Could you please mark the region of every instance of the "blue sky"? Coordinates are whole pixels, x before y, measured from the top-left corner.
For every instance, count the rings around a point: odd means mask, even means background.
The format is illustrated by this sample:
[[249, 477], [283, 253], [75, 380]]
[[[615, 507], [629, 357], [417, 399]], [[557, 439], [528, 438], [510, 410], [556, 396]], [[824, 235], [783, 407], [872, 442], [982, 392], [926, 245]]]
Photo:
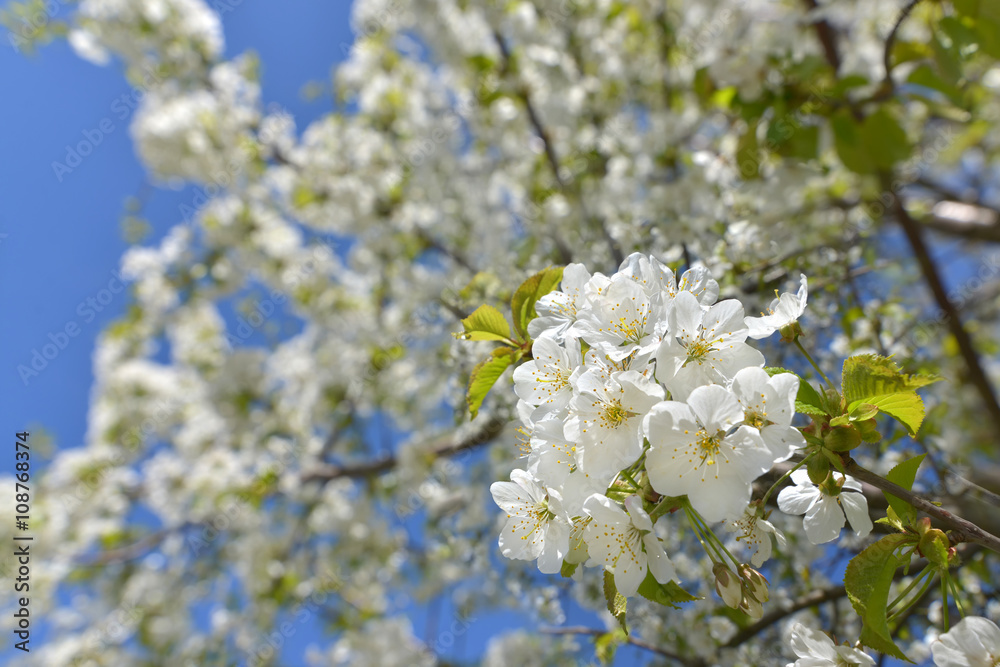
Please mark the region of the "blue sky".
[[[0, 312], [4, 313], [0, 351], [0, 393], [5, 434], [44, 427], [60, 449], [82, 446], [92, 381], [92, 355], [99, 332], [127, 309], [128, 291], [116, 277], [121, 255], [127, 248], [120, 225], [126, 199], [146, 192], [142, 216], [154, 226], [146, 243], [154, 243], [181, 220], [180, 206], [191, 203], [194, 191], [147, 188], [147, 174], [136, 158], [128, 131], [136, 98], [117, 64], [99, 68], [76, 57], [65, 43], [59, 40], [30, 56], [17, 52], [5, 37], [0, 44], [0, 90], [6, 92], [0, 110], [0, 181], [5, 205], [0, 213]], [[340, 61], [354, 39], [348, 24], [348, 3], [287, 0], [281, 3], [245, 2], [223, 15], [227, 57], [252, 49], [261, 57], [264, 103], [277, 103], [295, 116], [299, 130], [331, 108], [328, 96], [307, 102], [300, 92], [308, 81], [329, 81], [331, 66]], [[501, 610], [494, 614], [482, 614], [455, 647], [451, 657], [470, 659], [480, 655], [492, 634], [525, 624], [524, 614]], [[308, 642], [322, 640], [319, 627], [310, 627], [285, 651], [283, 664], [301, 665], [301, 650]], [[410, 612], [418, 638], [429, 630], [426, 606], [414, 606]], [[576, 609], [567, 622], [601, 627], [595, 616]], [[622, 663], [633, 664], [644, 656], [630, 646], [619, 653]], [[0, 455], [0, 472], [13, 470], [14, 455]], [[436, 625], [447, 628], [452, 610], [445, 604]], [[10, 645], [5, 640], [1, 656], [14, 665]], [[32, 475], [37, 475], [46, 463], [33, 457]], [[34, 642], [45, 642], [44, 624], [33, 637]]]

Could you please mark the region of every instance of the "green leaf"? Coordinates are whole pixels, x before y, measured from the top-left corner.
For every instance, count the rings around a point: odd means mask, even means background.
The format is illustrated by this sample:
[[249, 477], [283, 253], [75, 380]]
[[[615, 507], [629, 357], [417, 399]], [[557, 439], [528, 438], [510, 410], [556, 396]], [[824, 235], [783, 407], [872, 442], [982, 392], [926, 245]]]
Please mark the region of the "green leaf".
[[757, 132], [760, 119], [756, 119], [748, 124], [747, 132], [740, 137], [737, 147], [737, 165], [744, 180], [754, 180], [760, 178], [760, 166], [761, 160], [759, 144], [757, 137]]
[[888, 597], [894, 574], [901, 561], [895, 552], [899, 547], [914, 540], [914, 536], [907, 534], [894, 534], [885, 537], [863, 550], [850, 561], [846, 569], [844, 581], [846, 590], [853, 607], [862, 620], [861, 643], [895, 658], [911, 662], [893, 641], [888, 626], [886, 610]]
[[627, 634], [620, 629], [600, 634], [594, 639], [595, 649], [595, 655], [602, 664], [609, 665], [613, 662], [616, 652], [618, 646], [626, 642]]
[[457, 339], [477, 341], [491, 340], [511, 343], [511, 334], [509, 326], [503, 315], [494, 307], [487, 305], [482, 305], [470, 315], [461, 321], [465, 332], [456, 335]]
[[533, 275], [518, 287], [511, 299], [511, 309], [515, 329], [523, 341], [527, 338], [527, 324], [537, 316], [535, 305], [540, 298], [556, 289], [562, 279], [563, 267], [549, 267]]
[[831, 116], [831, 126], [834, 132], [835, 148], [843, 164], [850, 170], [860, 174], [870, 174], [882, 169], [888, 169], [907, 158], [910, 153], [910, 145], [907, 135], [896, 119], [884, 106], [859, 122], [848, 109], [844, 109]]
[[876, 166], [881, 169], [890, 169], [897, 163], [906, 160], [911, 150], [908, 138], [904, 130], [894, 116], [885, 107], [881, 107], [865, 119], [862, 128], [862, 139], [867, 147], [870, 157]]
[[823, 415], [827, 414], [823, 401], [818, 392], [805, 379], [801, 379], [797, 393], [795, 406], [796, 412], [807, 414]]
[[473, 418], [477, 415], [484, 399], [497, 380], [510, 365], [520, 358], [520, 351], [507, 348], [496, 348], [490, 356], [475, 366], [471, 374], [467, 394], [467, 401], [470, 413]]
[[571, 578], [577, 569], [579, 564], [577, 563], [570, 563], [564, 560], [562, 565], [560, 571], [561, 576], [565, 578]]
[[[864, 402], [874, 405], [881, 411], [892, 416], [905, 425], [911, 436], [915, 435], [923, 420], [925, 411], [922, 399], [915, 392], [909, 391], [878, 396], [868, 397]], [[851, 406], [856, 405], [852, 402]]]
[[693, 596], [673, 581], [661, 585], [655, 578], [652, 572], [648, 572], [638, 589], [638, 593], [643, 597], [653, 602], [673, 608], [679, 608], [677, 603], [691, 602], [702, 598]]
[[865, 421], [874, 417], [878, 414], [880, 408], [870, 403], [860, 403], [852, 408], [849, 413], [849, 417], [850, 421]]
[[843, 367], [842, 387], [844, 396], [848, 403], [853, 405], [862, 402], [867, 398], [914, 390], [941, 380], [940, 376], [928, 375], [905, 375], [896, 363], [889, 358], [873, 354], [864, 355], [856, 355], [845, 360]]
[[849, 110], [844, 109], [832, 115], [830, 121], [834, 136], [834, 145], [837, 153], [845, 167], [856, 173], [863, 174], [873, 173], [875, 169], [867, 148], [861, 135], [861, 128]]
[[[926, 454], [921, 454], [896, 464], [886, 475], [886, 479], [906, 489], [911, 491], [917, 471]], [[906, 525], [911, 525], [917, 518], [917, 513], [914, 507], [904, 500], [888, 493], [883, 493], [899, 521]]]
[[604, 584], [603, 588], [609, 612], [617, 619], [623, 631], [628, 634], [626, 622], [626, 613], [627, 599], [618, 592], [615, 583], [613, 574], [605, 569], [604, 576]]
[[781, 374], [795, 374], [794, 372], [785, 368], [781, 367], [765, 367], [764, 369], [770, 377]]

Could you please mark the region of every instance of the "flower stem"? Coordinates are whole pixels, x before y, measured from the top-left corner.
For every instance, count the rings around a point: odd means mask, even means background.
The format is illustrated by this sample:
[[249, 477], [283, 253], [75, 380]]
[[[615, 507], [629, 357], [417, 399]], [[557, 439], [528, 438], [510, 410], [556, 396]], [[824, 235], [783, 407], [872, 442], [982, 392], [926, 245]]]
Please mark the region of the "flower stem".
[[946, 573], [940, 580], [942, 602], [943, 626], [946, 633], [949, 631], [949, 617], [948, 598], [947, 575]]
[[689, 519], [698, 523], [701, 530], [705, 535], [707, 540], [711, 543], [720, 557], [720, 562], [725, 560], [722, 556], [723, 552], [732, 562], [738, 568], [741, 562], [732, 555], [727, 548], [707, 524], [697, 511], [689, 506], [685, 508], [688, 513]]
[[693, 515], [692, 510], [686, 502], [683, 508], [691, 525], [703, 547], [714, 563], [717, 562], [724, 562], [725, 559], [715, 546], [703, 533], [697, 521]]
[[[899, 609], [892, 613], [887, 620], [893, 620], [897, 618], [907, 609], [923, 597], [923, 596], [932, 584], [934, 577], [932, 575], [926, 577], [924, 583], [921, 587], [918, 593], [911, 598], [908, 603], [904, 605]], [[921, 578], [919, 575], [917, 579]]]
[[929, 572], [932, 566], [928, 564], [906, 587], [887, 607], [887, 610], [892, 608], [904, 599], [907, 595]]
[[955, 601], [956, 606], [962, 617], [966, 618], [966, 612], [959, 598], [959, 590], [954, 578], [950, 576], [950, 573], [946, 572], [944, 576], [946, 577], [951, 588]]
[[798, 348], [821, 377], [831, 389], [836, 389], [834, 385], [814, 360], [798, 339], [796, 339], [795, 343]]
[[641, 488], [630, 473], [626, 470], [622, 470], [620, 473], [633, 487], [637, 491], [641, 491]]
[[812, 456], [816, 454], [816, 449], [806, 454], [804, 458], [774, 483], [768, 490], [763, 497], [761, 504], [762, 507], [766, 506], [768, 500], [775, 489], [779, 486], [797, 470], [807, 463]]

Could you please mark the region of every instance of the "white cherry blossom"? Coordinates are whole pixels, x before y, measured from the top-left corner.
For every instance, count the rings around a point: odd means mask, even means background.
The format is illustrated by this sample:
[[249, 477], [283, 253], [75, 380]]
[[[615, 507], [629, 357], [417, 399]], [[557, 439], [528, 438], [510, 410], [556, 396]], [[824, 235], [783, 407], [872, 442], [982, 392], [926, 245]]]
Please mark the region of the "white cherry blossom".
[[727, 385], [739, 370], [751, 366], [763, 366], [764, 359], [761, 353], [744, 342], [747, 336], [743, 307], [738, 301], [730, 299], [718, 303], [705, 310], [691, 292], [681, 291], [673, 300], [670, 307], [668, 332], [656, 353], [656, 378], [665, 384], [675, 400], [684, 400], [697, 387], [712, 383]]
[[726, 530], [736, 534], [736, 540], [745, 544], [751, 551], [751, 562], [754, 566], [759, 568], [770, 558], [772, 551], [772, 536], [780, 548], [786, 545], [786, 539], [783, 533], [759, 514], [755, 505], [749, 505], [741, 517], [726, 520], [724, 524]]
[[578, 311], [586, 304], [585, 287], [592, 276], [583, 264], [575, 263], [564, 267], [560, 290], [551, 292], [541, 297], [535, 305], [537, 317], [528, 323], [528, 333], [534, 338], [552, 338], [561, 343], [567, 332], [577, 319]]
[[523, 470], [514, 469], [511, 473], [510, 482], [494, 482], [490, 488], [494, 500], [499, 507], [508, 514], [508, 519], [499, 537], [499, 546], [502, 554], [508, 558], [522, 560], [537, 560], [540, 572], [551, 574], [559, 571], [563, 560], [568, 551], [570, 524], [562, 508], [560, 495], [553, 488], [545, 489]]
[[626, 597], [634, 595], [649, 570], [659, 583], [666, 583], [677, 578], [675, 569], [653, 529], [652, 521], [643, 508], [641, 499], [635, 494], [624, 499], [626, 511], [603, 495], [594, 494], [585, 502], [584, 509], [592, 519], [585, 529], [585, 536], [592, 565], [601, 564], [614, 575], [615, 585], [619, 593]]
[[791, 648], [799, 659], [793, 663], [789, 663], [787, 667], [874, 667], [875, 661], [861, 650], [847, 646], [838, 646], [824, 633], [797, 623], [792, 626], [790, 633]]
[[745, 423], [758, 430], [762, 439], [774, 456], [774, 462], [785, 461], [806, 444], [805, 438], [799, 430], [791, 426], [791, 421], [795, 414], [795, 401], [800, 381], [793, 373], [780, 373], [772, 377], [760, 367], [749, 367], [736, 372], [731, 389], [745, 410]]
[[636, 371], [615, 372], [607, 381], [598, 375], [586, 372], [577, 379], [578, 394], [572, 399], [569, 409], [570, 416], [565, 425], [565, 438], [577, 443], [580, 468], [598, 478], [610, 480], [623, 468], [636, 460], [642, 452], [643, 440], [642, 421], [650, 409], [665, 397], [662, 387], [648, 380]]
[[771, 468], [774, 458], [754, 428], [741, 424], [744, 416], [743, 410], [733, 394], [717, 384], [695, 388], [685, 402], [665, 401], [653, 407], [644, 423], [644, 429], [651, 446], [646, 456], [646, 469], [653, 488], [661, 494], [671, 496], [687, 495], [691, 505], [709, 521], [718, 521], [740, 515], [750, 500], [753, 480]]
[[990, 620], [977, 616], [967, 616], [957, 623], [947, 632], [939, 636], [931, 646], [935, 667], [995, 667], [1000, 661], [1000, 628]]
[[806, 470], [800, 469], [792, 473], [791, 478], [795, 485], [783, 488], [778, 497], [779, 509], [788, 514], [805, 514], [804, 527], [808, 538], [812, 544], [822, 544], [837, 539], [845, 522], [845, 515], [855, 533], [861, 537], [867, 536], [873, 527], [868, 511], [867, 500], [863, 494], [861, 484], [852, 477], [833, 472], [834, 479], [838, 481], [843, 479], [843, 486], [839, 495], [829, 495], [810, 480]]
[[666, 326], [662, 308], [657, 308], [641, 286], [627, 277], [617, 274], [599, 297], [594, 299], [589, 308], [581, 313], [574, 329], [588, 344], [597, 348], [613, 360], [620, 360], [635, 353], [640, 355], [652, 352], [659, 344]]
[[807, 277], [802, 274], [798, 291], [794, 294], [786, 292], [773, 300], [769, 306], [767, 312], [760, 317], [747, 317], [746, 322], [749, 337], [755, 339], [766, 338], [783, 327], [798, 321], [805, 311], [808, 295]]
[[576, 368], [581, 365], [581, 354], [578, 342], [569, 338], [565, 347], [558, 344], [554, 339], [543, 337], [535, 340], [532, 345], [532, 360], [522, 364], [515, 369], [513, 375], [515, 392], [521, 399], [538, 408], [539, 415], [564, 408], [573, 396], [573, 389], [570, 383], [570, 378]]

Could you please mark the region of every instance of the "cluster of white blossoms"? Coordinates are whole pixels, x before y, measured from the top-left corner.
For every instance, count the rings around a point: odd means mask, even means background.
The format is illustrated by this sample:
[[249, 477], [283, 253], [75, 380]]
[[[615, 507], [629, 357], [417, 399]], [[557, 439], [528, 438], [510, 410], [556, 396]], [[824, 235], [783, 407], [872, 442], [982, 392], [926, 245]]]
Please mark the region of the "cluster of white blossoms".
[[[783, 539], [751, 501], [753, 481], [806, 445], [805, 437], [791, 423], [800, 379], [792, 373], [768, 374], [762, 353], [745, 342], [793, 326], [806, 307], [805, 278], [797, 295], [781, 295], [763, 317], [746, 317], [738, 299], [718, 300], [720, 286], [703, 267], [690, 268], [680, 278], [656, 259], [636, 253], [627, 258], [614, 275], [590, 274], [581, 263], [565, 267], [561, 289], [540, 298], [528, 331], [534, 338], [531, 360], [516, 368], [513, 378], [529, 449], [526, 470], [513, 470], [510, 482], [497, 482], [490, 487], [495, 501], [509, 516], [498, 543], [507, 558], [535, 560], [543, 573], [559, 572], [563, 562], [602, 565], [613, 574], [618, 592], [633, 596], [649, 571], [662, 584], [678, 578], [654, 528], [659, 500], [686, 497], [686, 506], [708, 523], [724, 521], [757, 548], [753, 561], [758, 567], [771, 552], [770, 535]], [[723, 575], [719, 594], [740, 606], [739, 583], [732, 591]]]

